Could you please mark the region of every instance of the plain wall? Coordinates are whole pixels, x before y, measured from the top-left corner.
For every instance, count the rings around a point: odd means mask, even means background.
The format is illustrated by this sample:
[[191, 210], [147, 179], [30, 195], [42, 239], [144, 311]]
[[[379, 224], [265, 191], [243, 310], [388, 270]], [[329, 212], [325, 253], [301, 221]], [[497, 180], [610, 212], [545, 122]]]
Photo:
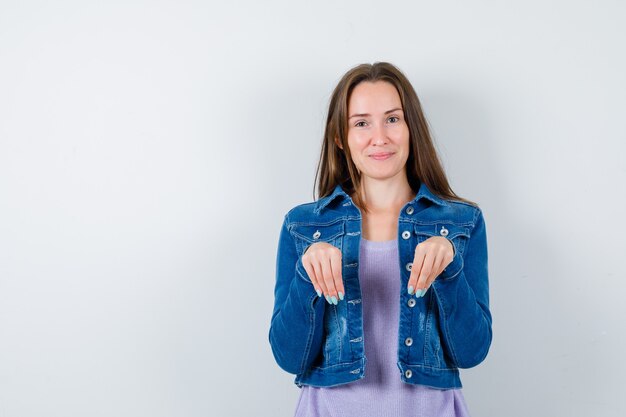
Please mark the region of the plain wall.
[[626, 292], [625, 253], [626, 111], [626, 6], [620, 1], [478, 1], [462, 2], [282, 1], [213, 2], [199, 1], [62, 1], [0, 1], [0, 417], [47, 416], [292, 416], [299, 394], [293, 377], [276, 366], [268, 343], [278, 235], [283, 216], [294, 205], [313, 200], [313, 183], [329, 96], [341, 74], [360, 62], [391, 61], [406, 73], [418, 93], [454, 191], [480, 204], [486, 217], [494, 338], [488, 358], [477, 367], [461, 371], [464, 393], [473, 416], [623, 416]]

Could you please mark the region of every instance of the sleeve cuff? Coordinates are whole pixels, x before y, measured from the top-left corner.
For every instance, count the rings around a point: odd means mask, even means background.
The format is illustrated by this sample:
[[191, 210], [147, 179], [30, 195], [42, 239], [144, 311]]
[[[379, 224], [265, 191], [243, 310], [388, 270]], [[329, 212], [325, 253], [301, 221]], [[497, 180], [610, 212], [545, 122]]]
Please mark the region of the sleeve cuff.
[[450, 240], [453, 246], [454, 252], [454, 256], [452, 262], [443, 270], [439, 276], [439, 278], [444, 280], [451, 279], [455, 277], [460, 273], [463, 268], [463, 258], [456, 249], [454, 242]]
[[318, 297], [317, 293], [304, 268], [300, 257], [296, 265], [296, 276], [291, 285], [295, 287], [297, 294], [301, 301], [303, 306], [308, 306], [304, 309], [308, 312], [308, 308], [316, 309], [315, 302]]
[[314, 290], [313, 285], [312, 287], [312, 282], [309, 277], [305, 269], [304, 269], [301, 257], [299, 257], [296, 266], [297, 275], [303, 280], [306, 282], [311, 284], [311, 288]]

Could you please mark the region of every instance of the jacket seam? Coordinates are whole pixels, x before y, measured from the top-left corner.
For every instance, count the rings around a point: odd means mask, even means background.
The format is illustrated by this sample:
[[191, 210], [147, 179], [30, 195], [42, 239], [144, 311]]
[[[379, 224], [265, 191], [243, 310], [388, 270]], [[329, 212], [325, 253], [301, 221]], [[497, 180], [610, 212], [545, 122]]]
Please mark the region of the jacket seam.
[[335, 305], [333, 305], [334, 313], [334, 317], [336, 328], [339, 330], [336, 333], [336, 340], [339, 346], [338, 353], [340, 356], [342, 351], [343, 353], [343, 346], [342, 339], [340, 331], [340, 324], [337, 311], [338, 307]]
[[[305, 364], [307, 360], [310, 353], [310, 349], [312, 344], [312, 336], [314, 332], [315, 326], [315, 314], [314, 310], [308, 312], [309, 322], [309, 333], [307, 337], [307, 343], [305, 351], [300, 366], [300, 373], [303, 373], [305, 369]], [[313, 309], [312, 305], [313, 301], [312, 298], [310, 304], [311, 309]]]
[[405, 365], [408, 366], [419, 368], [424, 368], [437, 371], [458, 372], [458, 367], [446, 368], [437, 367], [429, 365], [419, 364], [413, 364], [406, 362]]
[[323, 371], [331, 368], [340, 367], [344, 367], [347, 365], [351, 365], [363, 359], [363, 358], [362, 354], [360, 357], [353, 361], [345, 362], [340, 362], [335, 364], [322, 367], [320, 366], [314, 366], [310, 369], [314, 370], [318, 370]]

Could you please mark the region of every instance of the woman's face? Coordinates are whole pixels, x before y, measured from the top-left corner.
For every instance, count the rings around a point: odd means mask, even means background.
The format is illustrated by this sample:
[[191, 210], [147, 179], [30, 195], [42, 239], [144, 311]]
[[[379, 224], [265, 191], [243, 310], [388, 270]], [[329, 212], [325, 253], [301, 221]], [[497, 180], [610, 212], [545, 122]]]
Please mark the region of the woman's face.
[[404, 171], [409, 152], [409, 130], [405, 120], [400, 97], [395, 87], [387, 81], [366, 82], [358, 84], [353, 90], [348, 105], [348, 142], [353, 162], [361, 173], [363, 181], [368, 177], [381, 180], [391, 178], [399, 174], [405, 175]]

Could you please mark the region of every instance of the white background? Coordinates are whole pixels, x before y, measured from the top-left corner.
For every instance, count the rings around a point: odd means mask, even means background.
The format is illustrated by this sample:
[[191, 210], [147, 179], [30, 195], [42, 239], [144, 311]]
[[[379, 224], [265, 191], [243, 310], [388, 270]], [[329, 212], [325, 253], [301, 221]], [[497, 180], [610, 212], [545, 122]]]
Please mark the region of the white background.
[[294, 205], [313, 200], [313, 183], [329, 96], [341, 74], [360, 62], [390, 61], [404, 71], [417, 90], [455, 192], [480, 204], [487, 223], [494, 339], [488, 358], [478, 367], [462, 371], [463, 388], [472, 416], [624, 416], [626, 277], [624, 270], [626, 153], [624, 119], [626, 111], [626, 7], [621, 1], [460, 1], [456, 2], [286, 1], [209, 2], [203, 1], [58, 1], [0, 1], [0, 417], [44, 416], [292, 416], [300, 390], [274, 362], [267, 337], [272, 308], [276, 246], [283, 215]]

